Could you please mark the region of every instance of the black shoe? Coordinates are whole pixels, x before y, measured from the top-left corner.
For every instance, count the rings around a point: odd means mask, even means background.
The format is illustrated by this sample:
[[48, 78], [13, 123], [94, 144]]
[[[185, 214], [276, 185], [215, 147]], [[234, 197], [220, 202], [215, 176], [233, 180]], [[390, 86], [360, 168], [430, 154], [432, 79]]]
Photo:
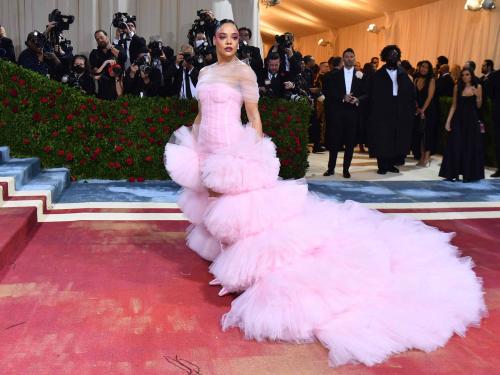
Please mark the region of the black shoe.
[[325, 172], [324, 172], [323, 176], [330, 176], [334, 175], [334, 170], [329, 170], [329, 169]]
[[386, 171], [388, 170], [378, 169], [377, 174], [384, 175], [388, 172]]
[[314, 146], [312, 150], [313, 153], [321, 153], [326, 151], [326, 148], [322, 146]]
[[388, 167], [388, 172], [397, 173], [401, 172], [399, 170], [399, 169], [393, 166], [389, 168]]
[[343, 173], [343, 177], [346, 178], [351, 178], [351, 176], [349, 172], [350, 171], [344, 171]]
[[491, 177], [496, 178], [500, 177], [500, 169], [498, 170], [494, 173], [491, 175]]

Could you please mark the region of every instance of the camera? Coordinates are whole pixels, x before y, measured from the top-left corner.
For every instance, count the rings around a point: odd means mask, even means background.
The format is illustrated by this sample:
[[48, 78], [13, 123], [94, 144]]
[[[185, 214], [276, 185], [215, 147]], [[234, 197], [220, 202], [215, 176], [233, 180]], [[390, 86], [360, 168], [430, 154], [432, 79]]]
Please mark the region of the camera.
[[60, 10], [54, 9], [48, 16], [48, 22], [55, 22], [55, 24], [52, 28], [49, 33], [43, 49], [47, 53], [54, 52], [54, 47], [58, 45], [67, 53], [71, 53], [73, 49], [71, 45], [71, 41], [66, 39], [62, 35], [63, 30], [69, 30], [70, 26], [74, 21], [75, 17], [72, 15], [63, 15]]
[[161, 40], [157, 40], [149, 43], [148, 48], [150, 51], [151, 57], [154, 58], [160, 58], [163, 52], [163, 44]]
[[196, 34], [201, 33], [206, 34], [208, 46], [212, 47], [212, 40], [215, 35], [215, 31], [219, 23], [218, 21], [214, 19], [209, 15], [207, 10], [202, 9], [197, 11], [197, 19], [195, 19], [188, 33], [190, 44], [194, 45], [194, 41]]
[[293, 44], [293, 35], [288, 33], [281, 35], [275, 35], [275, 39], [277, 43], [278, 43], [280, 48], [284, 49], [286, 48], [290, 48]]
[[140, 71], [146, 74], [150, 74], [152, 68], [151, 64], [151, 60], [147, 54], [144, 55], [136, 59], [133, 63], [133, 65], [135, 65], [139, 67]]
[[135, 22], [136, 20], [136, 16], [131, 16], [127, 13], [123, 13], [119, 12], [114, 14], [112, 22], [112, 25], [116, 28], [122, 29], [126, 29], [127, 27], [127, 23], [130, 22]]
[[61, 32], [65, 30], [69, 30], [70, 25], [74, 22], [75, 17], [72, 15], [62, 15], [60, 10], [56, 9], [55, 9], [49, 14], [48, 18], [48, 22], [56, 22], [56, 24], [53, 28], [52, 31], [56, 32], [60, 34]]

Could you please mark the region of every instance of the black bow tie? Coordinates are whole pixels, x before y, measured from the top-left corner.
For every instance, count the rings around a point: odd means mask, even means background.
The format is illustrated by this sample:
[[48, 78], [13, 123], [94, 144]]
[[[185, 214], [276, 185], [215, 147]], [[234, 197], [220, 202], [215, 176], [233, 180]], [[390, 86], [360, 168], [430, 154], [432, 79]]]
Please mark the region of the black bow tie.
[[397, 69], [396, 67], [387, 67], [387, 70], [393, 71]]

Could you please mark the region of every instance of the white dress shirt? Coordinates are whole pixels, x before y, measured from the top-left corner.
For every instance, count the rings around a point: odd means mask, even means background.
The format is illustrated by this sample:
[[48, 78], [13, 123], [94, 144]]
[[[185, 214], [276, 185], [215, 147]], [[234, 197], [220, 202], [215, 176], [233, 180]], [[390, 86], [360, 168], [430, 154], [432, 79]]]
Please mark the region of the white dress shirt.
[[346, 95], [350, 95], [351, 94], [352, 82], [353, 78], [354, 68], [352, 67], [349, 69], [345, 67], [344, 68], [344, 73], [345, 83]]
[[386, 70], [390, 77], [392, 81], [393, 85], [393, 96], [397, 96], [398, 94], [398, 87], [397, 76], [398, 70], [396, 69], [392, 70], [386, 69]]
[[[186, 92], [186, 79], [185, 72], [183, 68], [181, 68], [182, 70], [182, 75], [183, 79], [182, 80], [181, 91], [179, 97], [183, 99], [187, 99]], [[193, 83], [191, 78], [189, 81], [191, 92], [193, 98], [197, 98], [196, 88]], [[189, 75], [193, 71], [194, 67], [189, 71]]]

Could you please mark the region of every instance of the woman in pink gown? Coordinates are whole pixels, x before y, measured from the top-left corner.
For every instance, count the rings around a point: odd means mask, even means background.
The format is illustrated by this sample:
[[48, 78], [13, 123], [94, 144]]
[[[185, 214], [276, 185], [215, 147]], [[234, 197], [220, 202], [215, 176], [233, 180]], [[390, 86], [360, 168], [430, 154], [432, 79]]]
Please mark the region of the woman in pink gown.
[[[211, 262], [210, 271], [216, 279], [210, 284], [222, 286], [221, 293], [239, 293], [222, 319], [222, 328], [239, 327], [248, 339], [305, 343], [319, 340], [328, 350], [331, 366], [358, 362], [371, 365], [381, 362], [389, 356], [412, 348], [431, 351], [443, 346], [454, 333], [464, 336], [468, 326], [477, 325], [486, 313], [481, 281], [473, 271], [473, 261], [468, 257], [460, 257], [457, 248], [449, 243], [452, 236], [411, 218], [390, 216], [364, 207], [353, 201], [339, 203], [322, 200], [309, 194], [305, 180], [279, 180], [278, 175], [280, 165], [271, 139], [263, 135], [257, 104], [259, 96], [255, 73], [235, 57], [238, 41], [238, 30], [232, 21], [223, 21], [214, 39], [217, 48], [218, 62], [201, 70], [197, 87], [200, 109], [193, 126], [179, 128], [165, 148], [165, 162], [168, 173], [183, 188], [178, 204], [192, 224], [188, 230], [187, 243], [192, 250]], [[243, 102], [251, 124], [241, 125], [241, 107]]]

